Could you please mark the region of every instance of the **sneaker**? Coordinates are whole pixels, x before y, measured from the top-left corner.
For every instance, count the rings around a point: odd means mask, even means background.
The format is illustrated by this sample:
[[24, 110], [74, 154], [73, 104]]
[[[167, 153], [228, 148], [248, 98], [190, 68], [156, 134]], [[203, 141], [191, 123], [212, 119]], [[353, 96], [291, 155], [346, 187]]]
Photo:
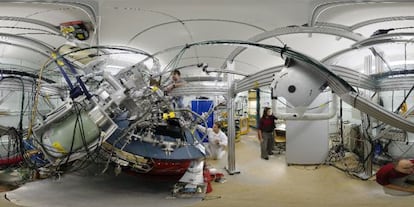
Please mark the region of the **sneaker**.
[[267, 157], [261, 159], [268, 160], [270, 159]]
[[226, 179], [224, 178], [218, 178], [220, 179], [215, 179], [215, 182], [220, 183], [225, 183], [226, 181]]

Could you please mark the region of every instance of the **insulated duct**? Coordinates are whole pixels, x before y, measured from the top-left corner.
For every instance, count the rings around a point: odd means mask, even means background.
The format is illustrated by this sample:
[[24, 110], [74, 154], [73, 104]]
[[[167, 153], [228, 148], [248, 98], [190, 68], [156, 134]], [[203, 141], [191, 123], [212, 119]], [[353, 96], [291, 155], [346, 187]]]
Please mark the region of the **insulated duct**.
[[301, 116], [298, 115], [298, 113], [291, 113], [279, 112], [276, 108], [276, 104], [272, 104], [272, 111], [276, 112], [275, 113], [275, 115], [278, 119], [289, 120], [324, 120], [333, 118], [336, 115], [338, 102], [338, 97], [334, 94], [332, 92], [332, 101], [329, 105], [329, 112], [327, 113], [305, 113]]

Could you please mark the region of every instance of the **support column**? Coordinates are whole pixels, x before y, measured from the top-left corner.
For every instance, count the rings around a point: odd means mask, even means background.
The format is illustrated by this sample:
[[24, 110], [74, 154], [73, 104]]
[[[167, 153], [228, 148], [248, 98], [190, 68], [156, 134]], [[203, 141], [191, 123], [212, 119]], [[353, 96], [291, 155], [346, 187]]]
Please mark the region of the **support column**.
[[[235, 156], [235, 139], [236, 135], [235, 128], [235, 122], [234, 118], [235, 114], [235, 109], [234, 78], [234, 74], [229, 73], [228, 75], [227, 73], [228, 81], [227, 106], [227, 118], [228, 128], [227, 132], [228, 140], [228, 161], [226, 169], [227, 171], [230, 175], [238, 174], [241, 172], [237, 170], [236, 171]], [[230, 70], [234, 71], [234, 62], [229, 62], [228, 60], [227, 65], [227, 69]]]
[[260, 98], [260, 88], [255, 89], [256, 91], [256, 129], [260, 128], [259, 127], [259, 122], [261, 117], [260, 114], [261, 105], [260, 100], [261, 96]]

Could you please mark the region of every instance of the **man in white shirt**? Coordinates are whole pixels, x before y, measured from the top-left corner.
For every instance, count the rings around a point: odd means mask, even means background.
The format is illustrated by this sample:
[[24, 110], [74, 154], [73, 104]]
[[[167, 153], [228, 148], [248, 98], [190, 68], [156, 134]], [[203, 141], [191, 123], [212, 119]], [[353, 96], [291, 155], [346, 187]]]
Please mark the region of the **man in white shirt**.
[[197, 125], [197, 129], [204, 133], [207, 133], [207, 135], [209, 143], [207, 148], [211, 158], [215, 159], [220, 159], [224, 156], [227, 145], [228, 139], [225, 133], [221, 131], [221, 125], [219, 122], [215, 122], [213, 126], [213, 128], [206, 128], [200, 125]]

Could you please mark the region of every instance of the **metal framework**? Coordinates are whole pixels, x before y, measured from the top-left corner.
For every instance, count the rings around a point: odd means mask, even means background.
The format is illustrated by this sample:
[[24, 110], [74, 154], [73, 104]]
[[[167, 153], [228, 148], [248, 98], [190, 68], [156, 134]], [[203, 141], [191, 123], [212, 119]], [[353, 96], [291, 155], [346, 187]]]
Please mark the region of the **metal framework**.
[[35, 19], [28, 18], [22, 17], [4, 16], [0, 16], [0, 20], [5, 21], [10, 21], [23, 22], [38, 25], [46, 28], [54, 32], [56, 33], [54, 34], [60, 34], [60, 31], [58, 27], [47, 22]]
[[313, 26], [316, 24], [317, 20], [322, 13], [330, 9], [335, 7], [348, 5], [355, 4], [373, 4], [378, 3], [376, 4], [383, 3], [412, 3], [412, 1], [410, 0], [361, 0], [341, 1], [336, 1], [329, 0], [331, 1], [327, 1], [319, 3], [313, 8], [311, 14], [309, 18], [308, 23], [309, 26]]
[[[292, 34], [309, 33], [314, 33], [331, 35], [341, 37], [352, 40], [356, 42], [360, 41], [364, 39], [364, 37], [358, 34], [342, 29], [344, 28], [322, 27], [310, 27], [296, 26], [294, 27], [287, 27], [277, 28], [273, 30], [262, 33], [248, 39], [248, 41], [253, 42], [258, 42], [277, 36]], [[226, 59], [226, 60], [220, 67], [225, 68], [227, 61], [232, 61], [241, 53], [247, 48], [243, 47], [237, 47]]]

